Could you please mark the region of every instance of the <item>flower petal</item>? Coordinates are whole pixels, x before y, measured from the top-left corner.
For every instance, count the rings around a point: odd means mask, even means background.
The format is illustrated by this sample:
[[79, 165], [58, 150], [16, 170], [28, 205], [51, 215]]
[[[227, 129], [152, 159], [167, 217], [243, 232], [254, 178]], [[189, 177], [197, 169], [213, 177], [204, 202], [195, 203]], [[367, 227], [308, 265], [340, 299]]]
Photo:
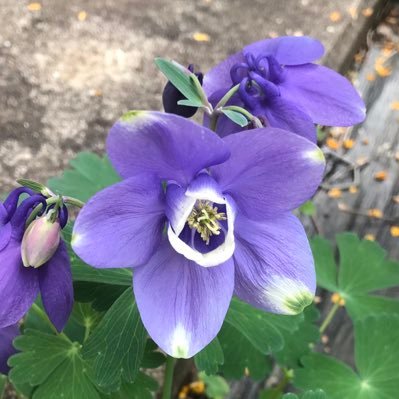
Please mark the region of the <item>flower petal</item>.
[[146, 263], [153, 254], [160, 243], [165, 220], [164, 215], [164, 195], [160, 181], [142, 175], [127, 179], [103, 190], [90, 199], [80, 212], [75, 223], [72, 239], [72, 246], [75, 252], [87, 263], [97, 268], [112, 268], [137, 266]]
[[203, 84], [203, 88], [208, 97], [217, 91], [220, 90], [226, 93], [232, 85], [230, 71], [233, 66], [240, 63], [245, 62], [245, 59], [242, 52], [237, 52], [226, 59], [214, 67], [210, 70], [204, 75]]
[[211, 174], [220, 185], [223, 192], [231, 195], [241, 213], [253, 219], [263, 220], [296, 208], [312, 196], [322, 180], [325, 163], [322, 151], [314, 144], [298, 135], [274, 128], [266, 128], [237, 133], [224, 138], [231, 151], [231, 158], [226, 162], [211, 168]]
[[32, 305], [39, 291], [39, 287], [37, 270], [30, 268], [25, 268], [22, 263], [20, 243], [12, 239], [7, 246], [0, 253], [0, 328], [8, 326], [16, 323], [22, 318]]
[[312, 254], [304, 229], [298, 219], [289, 213], [276, 218], [261, 222], [256, 222], [244, 217], [238, 217], [236, 223], [236, 238], [237, 244], [234, 256], [235, 270], [235, 294], [243, 300], [254, 306], [274, 313], [291, 314], [299, 313], [312, 302], [316, 287], [316, 281], [314, 265]]
[[9, 368], [7, 364], [8, 359], [17, 351], [13, 346], [13, 341], [16, 336], [19, 335], [19, 328], [17, 324], [15, 324], [4, 328], [0, 328], [0, 374], [8, 374]]
[[331, 126], [350, 126], [362, 122], [365, 118], [366, 112], [364, 103], [355, 89], [347, 79], [334, 71], [326, 67], [312, 64], [307, 65], [286, 67], [286, 80], [280, 84], [281, 97], [282, 96], [297, 104], [307, 112], [315, 123]]
[[181, 358], [188, 358], [193, 356], [211, 342], [220, 330], [232, 296], [234, 284], [234, 272], [233, 265], [231, 260], [221, 265], [211, 268], [203, 268], [179, 255], [171, 248], [168, 242], [164, 241], [160, 249], [146, 265], [135, 269], [133, 280], [135, 296], [143, 322], [150, 335], [154, 340], [165, 352], [174, 357]]
[[206, 167], [223, 162], [229, 157], [229, 152], [223, 141], [208, 129], [189, 120], [175, 115], [156, 112], [141, 111], [129, 113], [123, 117], [112, 127], [107, 140], [107, 151], [113, 165], [124, 178], [144, 173], [150, 173], [161, 179], [168, 180], [174, 180], [182, 184], [186, 184], [199, 172]]
[[11, 237], [12, 229], [11, 223], [8, 222], [7, 219], [8, 214], [4, 206], [0, 202], [0, 252], [9, 242]]
[[43, 305], [51, 321], [59, 332], [63, 330], [68, 320], [72, 310], [74, 299], [70, 259], [64, 242], [61, 241], [57, 251], [49, 261], [38, 269], [39, 273], [39, 283]]
[[295, 37], [297, 36], [284, 36], [276, 38], [263, 40], [250, 44], [244, 48], [244, 54], [251, 53], [255, 56], [270, 55], [274, 56], [281, 65], [297, 65], [309, 63], [318, 59], [324, 54], [324, 46], [318, 40], [305, 36]]
[[[288, 100], [286, 100], [281, 97], [276, 97], [269, 100], [265, 105], [263, 111], [269, 126], [282, 129], [289, 132], [295, 133], [315, 143], [317, 140], [316, 129], [312, 119], [295, 104]], [[258, 111], [253, 114], [257, 115], [262, 115], [262, 110], [258, 108]], [[284, 141], [284, 136], [280, 138]]]

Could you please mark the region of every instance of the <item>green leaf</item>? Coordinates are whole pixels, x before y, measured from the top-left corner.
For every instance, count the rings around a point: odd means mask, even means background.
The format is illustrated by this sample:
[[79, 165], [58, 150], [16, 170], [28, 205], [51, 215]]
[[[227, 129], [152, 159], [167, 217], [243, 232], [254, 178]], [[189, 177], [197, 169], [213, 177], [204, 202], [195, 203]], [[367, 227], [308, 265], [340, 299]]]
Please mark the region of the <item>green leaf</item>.
[[345, 301], [348, 312], [353, 319], [362, 318], [380, 311], [386, 306], [385, 312], [392, 311], [396, 314], [399, 302], [379, 296], [369, 296], [374, 291], [399, 285], [399, 263], [391, 261], [385, 259], [386, 253], [378, 243], [366, 240], [361, 241], [357, 236], [351, 233], [344, 233], [337, 236], [340, 262], [339, 268], [335, 263], [333, 251], [329, 242], [319, 237], [312, 240], [312, 248], [316, 266], [316, 272], [319, 285], [333, 292], [338, 292]]
[[0, 399], [3, 398], [3, 394], [4, 396], [7, 381], [7, 377], [4, 375], [0, 374]]
[[121, 180], [106, 157], [100, 157], [94, 153], [86, 152], [80, 152], [70, 163], [71, 169], [66, 169], [61, 177], [51, 178], [48, 182], [49, 188], [56, 193], [69, 196], [74, 197], [82, 201], [86, 201], [99, 191]]
[[148, 339], [146, 345], [144, 354], [141, 366], [143, 368], [157, 368], [161, 366], [161, 365], [165, 363], [166, 359], [165, 355], [159, 351], [158, 352], [158, 347], [152, 339]]
[[199, 378], [205, 383], [205, 392], [207, 396], [211, 399], [223, 399], [229, 392], [229, 386], [225, 380], [221, 376], [217, 376], [213, 375], [209, 376], [206, 373], [202, 372], [199, 374]]
[[195, 356], [195, 364], [198, 370], [204, 372], [209, 375], [215, 374], [218, 372], [219, 366], [224, 363], [224, 357], [222, 348], [217, 337], [211, 343], [207, 345], [204, 349]]
[[[307, 391], [299, 397], [302, 399], [327, 399], [327, 396], [326, 396], [324, 391], [318, 389], [314, 391]], [[282, 399], [299, 399], [299, 398], [296, 394], [290, 393], [288, 393], [284, 395], [283, 394]], [[260, 398], [263, 399], [265, 398]]]
[[312, 216], [316, 214], [316, 207], [313, 201], [309, 200], [310, 201], [307, 201], [299, 207], [299, 211], [303, 214], [307, 216]]
[[85, 359], [93, 361], [94, 379], [104, 392], [112, 392], [118, 390], [121, 384], [121, 376], [128, 382], [133, 382], [138, 373], [144, 353], [146, 343], [147, 335], [140, 318], [136, 303], [133, 296], [132, 289], [128, 288], [107, 312], [96, 329], [93, 332], [83, 347], [83, 355]]
[[253, 380], [261, 380], [272, 371], [272, 365], [270, 359], [253, 346], [249, 340], [236, 329], [227, 323], [225, 323], [220, 331], [218, 336], [224, 355], [224, 362], [220, 369], [224, 376], [229, 379], [239, 379], [248, 374]]
[[233, 298], [228, 312], [225, 321], [236, 329], [248, 339], [255, 348], [265, 354], [278, 351], [282, 349], [284, 345], [284, 340], [283, 333], [296, 331], [302, 319], [303, 321], [303, 315], [292, 316], [280, 315], [265, 312], [257, 309], [235, 298]]
[[195, 107], [197, 108], [202, 106], [203, 104], [201, 102], [188, 100], [180, 100], [176, 103], [179, 105], [183, 105], [186, 106]]
[[200, 82], [196, 85], [193, 81], [198, 80], [194, 73], [193, 73], [183, 66], [174, 61], [170, 61], [162, 58], [156, 58], [155, 63], [160, 70], [173, 85], [192, 103], [197, 104], [203, 105], [202, 98], [201, 94], [198, 92], [198, 88], [201, 87]]
[[106, 395], [102, 395], [102, 399], [154, 399], [154, 394], [159, 388], [158, 382], [151, 377], [147, 375], [142, 372], [139, 372], [134, 382], [134, 383], [129, 384], [125, 382], [122, 384], [121, 389], [117, 392], [111, 394], [111, 396]]
[[282, 366], [292, 368], [297, 367], [300, 363], [300, 358], [311, 351], [311, 349], [316, 342], [320, 339], [319, 327], [315, 324], [320, 316], [319, 312], [313, 304], [304, 310], [304, 320], [299, 324], [299, 328], [293, 332], [284, 332], [283, 335], [285, 343], [283, 349], [275, 354], [278, 363]]
[[56, 336], [33, 330], [26, 330], [24, 334], [17, 338], [14, 342], [15, 347], [21, 352], [10, 358], [9, 363], [13, 367], [9, 376], [12, 383], [16, 385], [23, 385], [28, 383], [33, 386], [37, 386], [33, 394], [32, 399], [53, 399], [56, 391], [59, 398], [73, 398], [100, 399], [99, 395], [91, 380], [89, 365], [83, 360], [80, 354], [80, 344], [71, 342], [64, 336], [60, 335]]
[[242, 114], [236, 111], [231, 110], [227, 109], [221, 109], [222, 113], [227, 116], [230, 120], [242, 127], [243, 127], [247, 126], [249, 122], [246, 117]]
[[355, 322], [355, 360], [357, 373], [343, 363], [331, 357], [315, 353], [304, 357], [302, 361], [304, 367], [295, 370], [295, 384], [302, 389], [322, 388], [330, 399], [336, 399], [348, 398], [357, 399], [396, 398], [399, 384], [399, 361], [397, 355], [399, 351], [399, 316], [389, 315], [383, 315], [378, 317], [371, 316]]

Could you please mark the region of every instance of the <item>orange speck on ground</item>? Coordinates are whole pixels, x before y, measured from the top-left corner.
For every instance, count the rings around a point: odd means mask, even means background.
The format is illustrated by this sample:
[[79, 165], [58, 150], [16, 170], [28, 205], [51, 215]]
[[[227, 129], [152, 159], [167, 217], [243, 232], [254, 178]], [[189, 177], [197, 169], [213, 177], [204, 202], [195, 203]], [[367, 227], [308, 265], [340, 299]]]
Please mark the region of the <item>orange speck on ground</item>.
[[373, 15], [374, 11], [371, 7], [369, 7], [362, 10], [362, 15], [366, 17], [371, 17], [369, 16]]
[[333, 188], [329, 190], [327, 194], [330, 198], [335, 198], [333, 199], [340, 198], [342, 195], [342, 190], [338, 188]]
[[390, 231], [391, 236], [394, 237], [399, 237], [399, 226], [391, 226]]
[[355, 141], [352, 139], [345, 139], [343, 143], [344, 148], [347, 149], [352, 149], [355, 144]]
[[331, 302], [335, 304], [340, 304], [338, 305], [343, 306], [345, 305], [345, 301], [341, 296], [339, 293], [336, 292], [332, 294], [331, 298]]
[[374, 179], [377, 181], [384, 181], [386, 180], [388, 176], [388, 172], [383, 170], [381, 171], [379, 171], [374, 174]]
[[393, 110], [399, 110], [399, 101], [395, 101], [390, 104], [390, 108]]
[[205, 383], [202, 381], [196, 381], [190, 384], [190, 386], [191, 392], [197, 395], [200, 395], [204, 393], [205, 391]]
[[363, 145], [368, 145], [369, 143], [369, 139], [367, 138], [363, 138], [361, 142]]
[[375, 235], [374, 235], [370, 233], [369, 233], [364, 236], [364, 240], [373, 241], [375, 241]]
[[30, 2], [27, 6], [27, 9], [30, 11], [40, 11], [42, 7], [41, 3], [35, 2], [31, 3]]
[[330, 137], [331, 138], [327, 138], [326, 143], [327, 147], [328, 147], [333, 150], [335, 150], [339, 149], [341, 145], [340, 142], [335, 139]]
[[372, 208], [367, 211], [367, 215], [372, 218], [381, 219], [383, 217], [383, 213], [380, 209], [374, 208]]
[[366, 77], [367, 80], [369, 81], [373, 81], [377, 78], [376, 77], [375, 73], [368, 73]]
[[357, 19], [358, 15], [358, 12], [356, 7], [350, 6], [347, 10], [350, 15], [352, 19]]
[[210, 41], [210, 37], [207, 33], [199, 32], [194, 32], [192, 36], [195, 41], [200, 42], [208, 42]]
[[399, 195], [396, 195], [392, 197], [392, 201], [396, 204], [399, 204]]
[[393, 70], [389, 67], [383, 65], [383, 62], [379, 62], [378, 59], [375, 64], [375, 70], [380, 77], [387, 77], [391, 75], [392, 71]]
[[341, 20], [342, 18], [342, 16], [340, 12], [338, 11], [334, 11], [330, 13], [329, 18], [332, 22], [337, 22]]
[[87, 18], [87, 12], [85, 11], [80, 11], [77, 15], [78, 20], [82, 22], [86, 20]]
[[350, 186], [349, 188], [349, 192], [352, 194], [354, 194], [358, 192], [358, 187], [356, 186]]

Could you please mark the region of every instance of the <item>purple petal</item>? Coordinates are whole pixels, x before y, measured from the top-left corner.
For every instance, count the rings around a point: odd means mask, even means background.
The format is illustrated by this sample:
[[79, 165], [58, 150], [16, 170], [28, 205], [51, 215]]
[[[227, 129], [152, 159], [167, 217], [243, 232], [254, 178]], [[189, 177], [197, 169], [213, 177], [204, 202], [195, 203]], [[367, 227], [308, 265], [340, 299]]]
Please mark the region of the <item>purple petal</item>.
[[16, 336], [19, 335], [19, 328], [17, 324], [16, 324], [0, 329], [0, 374], [8, 374], [9, 368], [7, 364], [8, 359], [16, 352], [15, 348], [13, 346], [13, 341]]
[[266, 128], [237, 133], [224, 138], [231, 151], [231, 158], [226, 162], [211, 169], [211, 174], [221, 186], [223, 191], [231, 196], [235, 201], [240, 212], [253, 219], [263, 220], [296, 208], [312, 196], [322, 180], [325, 163], [323, 154], [317, 146], [309, 141], [297, 135], [276, 128]]
[[12, 239], [6, 248], [0, 251], [0, 328], [5, 327], [18, 322], [26, 313], [36, 298], [39, 291], [39, 287], [37, 270], [30, 268], [25, 268], [22, 263], [20, 243]]
[[39, 281], [42, 301], [48, 317], [59, 332], [63, 330], [68, 320], [72, 310], [74, 299], [70, 259], [64, 242], [61, 241], [57, 251], [49, 261], [38, 269], [39, 273]]
[[146, 263], [155, 251], [161, 240], [164, 223], [164, 196], [161, 182], [156, 179], [151, 179], [146, 176], [133, 177], [102, 190], [89, 200], [80, 212], [75, 223], [72, 241], [72, 246], [75, 252], [87, 263], [98, 268], [113, 268], [137, 266]]
[[8, 214], [4, 206], [0, 202], [0, 251], [4, 249], [7, 244], [9, 243], [11, 236], [12, 228], [11, 224], [7, 220]]
[[[276, 97], [269, 100], [265, 105], [263, 112], [267, 120], [269, 126], [282, 129], [299, 135], [315, 143], [317, 140], [316, 129], [312, 119], [295, 104], [280, 97]], [[260, 108], [255, 115], [262, 115]], [[284, 138], [280, 139], [284, 141]]]
[[324, 48], [321, 42], [310, 37], [303, 36], [299, 37], [293, 36], [283, 36], [278, 38], [262, 40], [251, 44], [244, 48], [244, 54], [252, 53], [255, 57], [271, 55], [275, 57], [280, 64], [285, 65], [297, 65], [309, 63], [318, 59], [324, 54]]
[[307, 112], [315, 123], [331, 126], [350, 126], [362, 122], [365, 118], [366, 112], [364, 103], [355, 89], [349, 81], [344, 77], [332, 70], [323, 66], [309, 64], [307, 65], [286, 67], [286, 79], [280, 86], [281, 96], [297, 104]]
[[242, 52], [237, 52], [226, 59], [213, 68], [205, 74], [203, 82], [203, 88], [208, 97], [217, 91], [220, 90], [226, 93], [232, 85], [232, 82], [230, 72], [231, 68], [236, 64], [243, 62], [246, 62]]
[[208, 129], [184, 118], [175, 115], [156, 112], [139, 111], [130, 113], [121, 118], [111, 129], [107, 142], [107, 151], [113, 165], [124, 178], [137, 175], [142, 173], [153, 174], [163, 180], [174, 180], [182, 184], [187, 184], [198, 172], [207, 167], [225, 161], [229, 156], [229, 152], [223, 141]]
[[143, 322], [150, 335], [154, 340], [165, 352], [174, 357], [181, 358], [188, 358], [193, 356], [211, 342], [220, 330], [232, 296], [234, 284], [234, 271], [232, 261], [210, 268], [201, 267], [178, 254], [171, 248], [168, 242], [164, 241], [160, 249], [151, 259], [147, 265], [135, 269], [133, 280], [135, 296]]
[[270, 312], [286, 314], [296, 314], [302, 312], [303, 308], [312, 302], [316, 287], [315, 269], [312, 255], [305, 231], [297, 218], [290, 214], [286, 214], [263, 222], [256, 222], [241, 216], [236, 219], [236, 250], [234, 255], [235, 271], [235, 293], [238, 297], [252, 305]]

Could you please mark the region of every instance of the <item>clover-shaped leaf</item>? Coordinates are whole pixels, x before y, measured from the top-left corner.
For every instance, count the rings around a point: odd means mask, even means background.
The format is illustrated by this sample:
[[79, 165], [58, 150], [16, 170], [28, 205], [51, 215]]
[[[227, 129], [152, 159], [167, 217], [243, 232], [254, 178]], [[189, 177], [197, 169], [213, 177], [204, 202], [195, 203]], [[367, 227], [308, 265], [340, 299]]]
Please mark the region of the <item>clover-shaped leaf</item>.
[[92, 382], [91, 376], [90, 365], [80, 356], [80, 343], [73, 343], [63, 335], [56, 336], [34, 330], [26, 330], [24, 335], [19, 337], [14, 341], [14, 345], [20, 352], [9, 359], [9, 363], [12, 368], [9, 376], [12, 383], [18, 386], [26, 384], [36, 387], [33, 392], [32, 399], [53, 399], [56, 391], [59, 398], [73, 398], [100, 399], [99, 394]]
[[345, 364], [329, 356], [316, 353], [306, 356], [302, 359], [303, 367], [295, 370], [295, 385], [303, 389], [312, 389], [319, 388], [323, 389], [329, 398], [334, 399], [350, 398], [357, 399], [396, 398], [399, 384], [399, 364], [397, 360], [397, 354], [399, 350], [399, 337], [397, 333], [399, 329], [399, 316], [389, 315], [371, 316], [355, 322], [355, 354], [356, 372]]
[[399, 301], [380, 296], [370, 294], [377, 290], [392, 287], [399, 284], [399, 263], [386, 259], [386, 253], [378, 243], [366, 240], [360, 240], [356, 235], [349, 233], [344, 233], [337, 236], [337, 241], [339, 253], [339, 269], [336, 265], [333, 251], [329, 242], [319, 237], [312, 240], [312, 247], [315, 260], [318, 284], [329, 291], [338, 292], [345, 302], [349, 315], [354, 319], [378, 313], [382, 310], [386, 312], [399, 312]]

